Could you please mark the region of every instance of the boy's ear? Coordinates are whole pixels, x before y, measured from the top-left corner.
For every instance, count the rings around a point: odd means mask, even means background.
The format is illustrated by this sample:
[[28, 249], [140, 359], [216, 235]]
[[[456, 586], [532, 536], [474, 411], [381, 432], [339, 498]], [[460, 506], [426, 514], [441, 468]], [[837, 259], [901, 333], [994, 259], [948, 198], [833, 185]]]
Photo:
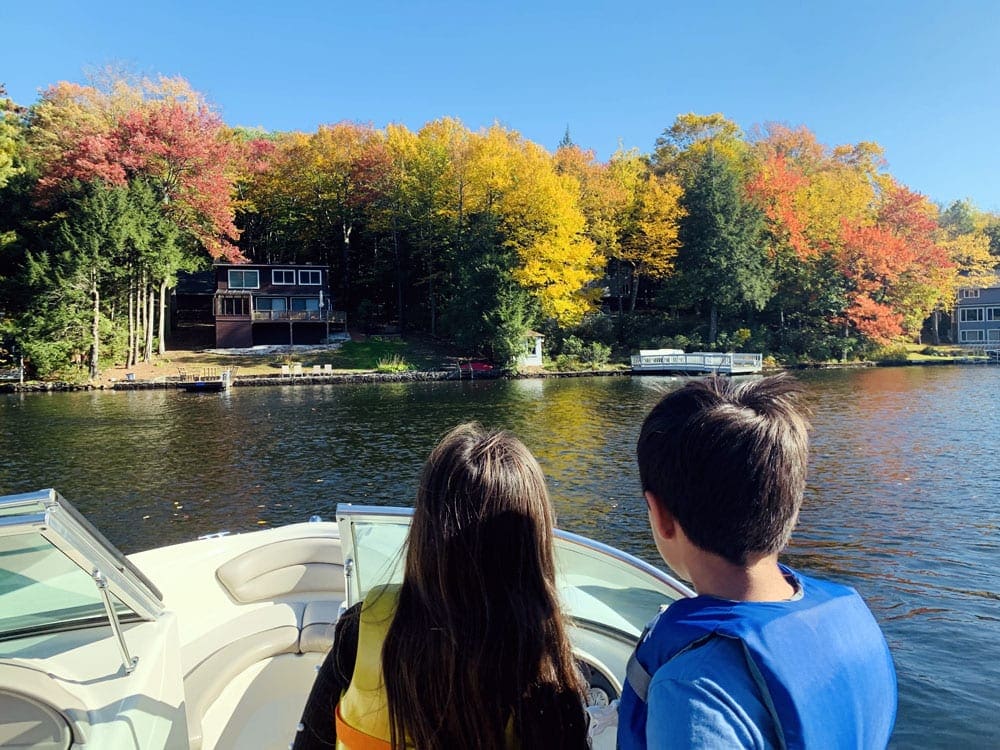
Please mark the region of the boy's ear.
[[644, 493], [649, 512], [650, 521], [654, 526], [658, 534], [665, 539], [671, 539], [676, 535], [677, 525], [676, 519], [664, 506], [664, 505], [655, 494], [647, 490]]

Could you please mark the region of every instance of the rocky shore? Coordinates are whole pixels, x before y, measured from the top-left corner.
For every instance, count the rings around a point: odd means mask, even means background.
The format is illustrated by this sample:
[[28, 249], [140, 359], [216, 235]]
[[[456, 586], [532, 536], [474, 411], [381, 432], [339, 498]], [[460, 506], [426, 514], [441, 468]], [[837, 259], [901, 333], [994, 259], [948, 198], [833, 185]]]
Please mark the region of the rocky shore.
[[[372, 383], [396, 383], [459, 380], [459, 374], [453, 370], [437, 370], [433, 371], [412, 371], [392, 373], [365, 372], [291, 376], [238, 376], [232, 380], [232, 387], [294, 386]], [[128, 391], [145, 390], [172, 390], [178, 387], [178, 380], [174, 378], [159, 378], [151, 380], [123, 380], [101, 384], [54, 382], [0, 383], [0, 392], [14, 393], [104, 390]], [[565, 372], [537, 371], [498, 376], [492, 375], [478, 375], [474, 380], [482, 380], [503, 378], [523, 379], [608, 376], [623, 376], [633, 374], [627, 369], [603, 369]]]

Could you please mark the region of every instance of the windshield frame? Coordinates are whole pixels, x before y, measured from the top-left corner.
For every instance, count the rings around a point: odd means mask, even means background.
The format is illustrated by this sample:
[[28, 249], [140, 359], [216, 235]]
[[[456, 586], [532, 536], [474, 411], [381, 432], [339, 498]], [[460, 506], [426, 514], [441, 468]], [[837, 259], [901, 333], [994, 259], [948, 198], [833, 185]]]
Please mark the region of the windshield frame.
[[[364, 572], [363, 566], [358, 567], [354, 520], [375, 524], [397, 525], [404, 521], [409, 525], [413, 512], [412, 508], [393, 506], [371, 506], [340, 503], [335, 510], [343, 548], [347, 605], [351, 606], [361, 600], [364, 593], [358, 574]], [[557, 556], [560, 547], [568, 551], [578, 551], [591, 557], [623, 567], [631, 575], [647, 579], [650, 583], [669, 590], [663, 603], [697, 595], [692, 589], [666, 572], [626, 552], [584, 536], [556, 528], [554, 533]], [[641, 631], [641, 625], [635, 632], [574, 614], [570, 609], [566, 614], [579, 625], [614, 633], [634, 643]], [[402, 547], [385, 558], [395, 560], [394, 569], [401, 572], [401, 562], [405, 557], [405, 538]], [[649, 620], [656, 614], [653, 610], [649, 615]]]
[[[38, 491], [0, 497], [0, 537], [36, 535], [53, 547], [47, 554], [60, 553], [92, 581], [97, 573], [106, 581], [108, 592], [123, 606], [114, 607], [122, 620], [155, 620], [164, 610], [161, 594], [154, 584], [63, 497], [52, 488]], [[5, 641], [25, 637], [110, 624], [107, 616], [94, 612], [80, 617], [58, 618], [27, 628], [12, 628], [0, 633], [0, 640]], [[42, 621], [52, 611], [43, 608], [38, 613]], [[95, 599], [100, 600], [98, 585], [94, 579]], [[44, 577], [36, 583], [46, 583]]]

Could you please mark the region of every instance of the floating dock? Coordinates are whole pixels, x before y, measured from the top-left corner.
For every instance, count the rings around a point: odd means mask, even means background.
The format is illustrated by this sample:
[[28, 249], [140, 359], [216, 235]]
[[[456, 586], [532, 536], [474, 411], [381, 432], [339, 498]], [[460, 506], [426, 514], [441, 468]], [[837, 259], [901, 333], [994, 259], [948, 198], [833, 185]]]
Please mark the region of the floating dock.
[[232, 368], [219, 371], [215, 368], [209, 368], [195, 376], [188, 376], [185, 372], [181, 373], [180, 380], [175, 383], [178, 388], [188, 392], [221, 392], [228, 391], [231, 386], [234, 373]]
[[734, 375], [759, 373], [762, 369], [762, 353], [744, 353], [700, 352], [686, 353], [681, 350], [669, 349], [640, 350], [639, 354], [631, 357], [632, 373], [668, 373], [719, 374]]

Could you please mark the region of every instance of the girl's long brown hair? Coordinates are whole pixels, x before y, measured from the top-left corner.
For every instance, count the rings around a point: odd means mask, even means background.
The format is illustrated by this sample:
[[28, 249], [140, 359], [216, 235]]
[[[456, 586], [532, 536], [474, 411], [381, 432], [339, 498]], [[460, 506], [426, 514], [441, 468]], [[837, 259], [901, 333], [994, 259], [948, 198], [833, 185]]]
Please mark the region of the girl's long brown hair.
[[414, 512], [397, 612], [387, 632], [382, 658], [393, 748], [403, 748], [408, 742], [421, 750], [464, 748], [504, 748], [508, 722], [521, 742], [539, 735], [536, 724], [557, 719], [531, 710], [533, 699], [566, 691], [581, 695], [581, 716], [583, 687], [561, 619], [556, 591], [552, 542], [553, 514], [541, 469], [527, 448], [510, 433], [485, 431], [479, 424], [464, 424], [449, 432], [431, 453], [422, 474]]

